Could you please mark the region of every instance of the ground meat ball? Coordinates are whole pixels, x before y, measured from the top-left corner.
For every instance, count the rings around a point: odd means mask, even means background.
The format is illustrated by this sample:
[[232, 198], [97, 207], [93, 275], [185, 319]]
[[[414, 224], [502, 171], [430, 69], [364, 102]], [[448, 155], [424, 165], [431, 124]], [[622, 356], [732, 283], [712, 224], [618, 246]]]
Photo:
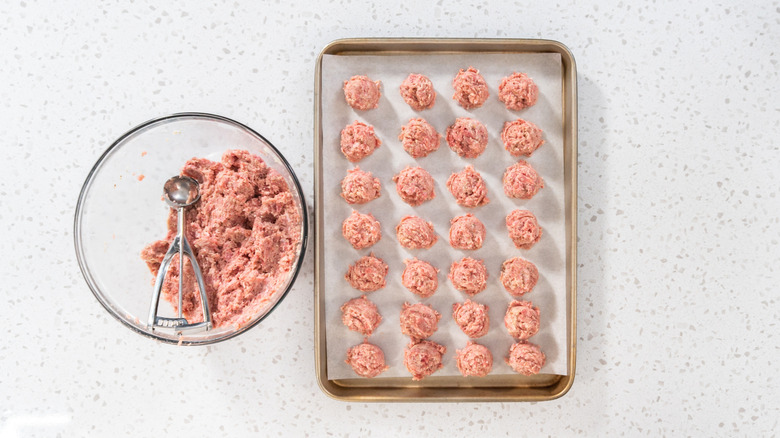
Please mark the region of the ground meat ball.
[[486, 234], [486, 230], [482, 222], [471, 214], [456, 217], [451, 220], [451, 226], [449, 234], [450, 244], [453, 248], [467, 250], [473, 250], [481, 248]]
[[503, 178], [503, 186], [505, 194], [510, 198], [531, 199], [544, 185], [543, 180], [528, 162], [521, 160], [506, 169]]
[[350, 162], [357, 162], [370, 155], [382, 144], [381, 140], [375, 135], [373, 126], [367, 125], [356, 120], [354, 123], [345, 127], [341, 132], [341, 142], [340, 140], [341, 151]]
[[515, 246], [519, 249], [530, 249], [539, 241], [542, 235], [542, 229], [537, 220], [534, 214], [526, 210], [513, 210], [506, 218], [506, 225], [510, 236]]
[[508, 292], [515, 297], [519, 297], [531, 291], [537, 283], [539, 275], [537, 267], [532, 263], [519, 257], [515, 257], [503, 262], [501, 270], [500, 279], [503, 285]]
[[466, 109], [478, 108], [482, 106], [489, 96], [489, 91], [487, 83], [477, 69], [470, 67], [466, 70], [461, 69], [453, 80], [452, 85], [455, 91], [453, 98], [461, 106]]
[[402, 246], [409, 249], [427, 249], [433, 246], [438, 239], [433, 228], [433, 224], [415, 216], [404, 216], [396, 228], [397, 239]]
[[404, 364], [409, 372], [412, 374], [413, 380], [421, 380], [443, 367], [442, 360], [443, 355], [446, 351], [446, 347], [431, 341], [422, 341], [422, 342], [409, 344], [405, 350], [404, 355]]
[[522, 341], [511, 345], [509, 352], [509, 356], [505, 361], [514, 371], [527, 376], [538, 374], [546, 361], [545, 355], [541, 350], [538, 345], [528, 342]]
[[385, 357], [383, 351], [377, 346], [364, 341], [364, 342], [353, 347], [348, 350], [347, 355], [346, 363], [350, 365], [356, 374], [362, 377], [370, 378], [375, 377], [389, 368], [385, 362]]
[[520, 340], [527, 340], [538, 332], [540, 324], [540, 312], [538, 308], [533, 306], [532, 302], [514, 300], [509, 304], [504, 320], [506, 328], [511, 336]]
[[457, 203], [465, 207], [476, 207], [485, 205], [489, 202], [486, 185], [481, 175], [469, 164], [460, 172], [451, 174], [445, 185], [455, 198]]
[[342, 191], [341, 196], [350, 204], [363, 204], [375, 199], [381, 195], [381, 184], [379, 179], [374, 177], [370, 172], [363, 171], [357, 166], [356, 168], [348, 170], [348, 175], [341, 181]]
[[419, 111], [432, 108], [435, 104], [436, 94], [432, 83], [430, 79], [424, 75], [412, 73], [404, 80], [400, 87], [400, 93], [406, 103], [414, 110]]
[[343, 89], [347, 103], [353, 108], [357, 110], [368, 110], [377, 108], [381, 94], [380, 89], [381, 81], [372, 81], [366, 76], [360, 76], [355, 76], [344, 82]]
[[464, 349], [456, 351], [456, 366], [463, 376], [485, 377], [491, 371], [493, 362], [492, 354], [488, 348], [470, 340]]
[[478, 338], [488, 334], [490, 322], [488, 313], [489, 307], [467, 299], [464, 303], [457, 303], [453, 304], [453, 318], [462, 331], [471, 338]]
[[483, 261], [467, 257], [455, 262], [451, 266], [450, 272], [448, 277], [456, 289], [472, 296], [482, 291], [486, 288], [487, 278], [487, 271]]
[[371, 335], [381, 321], [382, 318], [377, 309], [377, 306], [363, 295], [361, 297], [352, 299], [343, 304], [341, 308], [343, 324], [350, 330], [355, 331], [367, 336]]
[[429, 297], [434, 294], [438, 287], [438, 270], [429, 263], [416, 258], [404, 261], [406, 266], [402, 275], [402, 282], [403, 286], [413, 293], [425, 298]]
[[501, 136], [505, 148], [511, 155], [516, 156], [524, 155], [529, 156], [545, 142], [542, 137], [543, 132], [539, 127], [532, 123], [521, 119], [519, 119], [505, 123]]
[[[284, 292], [291, 273], [295, 268], [302, 233], [301, 212], [283, 176], [266, 165], [263, 159], [244, 150], [228, 150], [218, 162], [202, 158], [191, 158], [184, 165], [180, 174], [196, 179], [200, 185], [200, 201], [188, 208], [185, 213], [187, 236], [201, 271], [214, 328], [244, 324], [268, 310]], [[168, 218], [167, 231], [164, 239], [151, 243], [142, 250], [141, 257], [155, 277], [168, 248], [177, 234], [177, 211], [171, 208]], [[181, 312], [190, 324], [203, 321], [200, 292], [196, 284], [194, 272], [189, 263], [185, 263]], [[173, 260], [162, 287], [162, 297], [178, 311], [179, 279], [178, 255]]]
[[430, 306], [420, 303], [412, 304], [404, 303], [402, 311], [400, 315], [400, 325], [402, 333], [409, 336], [413, 342], [418, 342], [423, 339], [430, 337], [438, 328], [438, 322], [442, 316]]
[[365, 292], [375, 291], [386, 286], [386, 276], [388, 272], [388, 266], [382, 259], [375, 257], [373, 254], [363, 257], [349, 267], [345, 278], [353, 288]]
[[381, 230], [379, 221], [374, 218], [372, 214], [361, 214], [354, 210], [348, 218], [344, 220], [342, 227], [342, 231], [344, 238], [356, 249], [362, 249], [370, 247], [381, 239]]
[[518, 110], [535, 105], [538, 98], [538, 88], [534, 81], [525, 74], [516, 72], [502, 80], [499, 86], [499, 100], [505, 103], [506, 108], [512, 110]]
[[449, 126], [446, 132], [446, 139], [450, 148], [460, 156], [466, 158], [476, 158], [485, 150], [488, 140], [488, 131], [484, 124], [474, 119], [468, 118], [458, 118], [453, 125]]
[[403, 149], [413, 157], [418, 158], [424, 157], [439, 148], [441, 136], [435, 129], [435, 128], [422, 118], [413, 118], [403, 127], [401, 132], [398, 137], [402, 144]]
[[396, 185], [397, 192], [403, 201], [412, 206], [416, 206], [434, 198], [435, 196], [434, 188], [435, 184], [433, 178], [427, 171], [420, 167], [407, 167], [392, 178]]

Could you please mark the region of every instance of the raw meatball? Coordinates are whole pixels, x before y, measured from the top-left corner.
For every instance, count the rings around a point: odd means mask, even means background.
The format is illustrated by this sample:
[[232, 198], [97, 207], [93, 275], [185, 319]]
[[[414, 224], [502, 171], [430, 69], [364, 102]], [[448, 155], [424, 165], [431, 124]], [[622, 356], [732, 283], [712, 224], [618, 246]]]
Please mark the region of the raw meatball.
[[354, 123], [345, 127], [341, 132], [341, 142], [340, 140], [341, 151], [350, 162], [357, 162], [370, 155], [382, 144], [381, 140], [375, 135], [373, 126], [356, 121]]
[[356, 374], [362, 377], [372, 378], [380, 374], [389, 368], [385, 363], [385, 357], [383, 351], [377, 346], [364, 341], [363, 343], [352, 347], [348, 350], [347, 355], [346, 363], [350, 365]]
[[360, 258], [355, 264], [349, 267], [345, 278], [353, 288], [365, 292], [375, 291], [386, 286], [386, 276], [388, 272], [388, 265], [381, 259], [376, 257], [372, 254]]
[[343, 324], [350, 330], [358, 332], [366, 336], [370, 336], [382, 320], [382, 318], [377, 309], [377, 306], [363, 295], [361, 297], [352, 299], [343, 304], [341, 308]]
[[488, 140], [488, 132], [486, 127], [480, 122], [474, 119], [468, 118], [457, 118], [454, 124], [448, 127], [446, 134], [446, 139], [450, 148], [460, 156], [466, 158], [476, 158], [485, 150]]
[[347, 103], [353, 108], [357, 110], [368, 110], [377, 108], [381, 94], [380, 89], [381, 81], [372, 81], [366, 76], [355, 76], [344, 82], [343, 89]]
[[400, 87], [400, 92], [405, 102], [414, 110], [419, 111], [432, 108], [435, 104], [436, 94], [432, 83], [430, 79], [424, 75], [412, 73], [404, 80]]
[[433, 178], [427, 171], [420, 167], [407, 167], [392, 178], [396, 185], [397, 192], [403, 201], [412, 206], [417, 206], [435, 197], [434, 188], [435, 184]]
[[524, 155], [529, 156], [545, 142], [542, 137], [543, 131], [534, 124], [530, 122], [520, 119], [514, 121], [506, 122], [502, 131], [501, 137], [506, 149], [511, 155], [516, 156]]
[[487, 278], [487, 271], [483, 261], [466, 257], [459, 261], [452, 264], [450, 269], [449, 278], [455, 288], [460, 291], [472, 296], [482, 291], [486, 288]]
[[543, 180], [528, 162], [521, 160], [506, 169], [503, 178], [503, 186], [505, 194], [510, 198], [531, 199], [544, 185]]
[[413, 258], [414, 259], [404, 261], [406, 266], [402, 274], [402, 282], [403, 286], [413, 293], [425, 298], [429, 297], [434, 294], [438, 286], [438, 270], [429, 263]]
[[486, 185], [481, 175], [469, 164], [460, 172], [451, 174], [445, 185], [455, 198], [457, 203], [465, 207], [475, 207], [484, 205], [489, 202]]
[[374, 218], [372, 214], [361, 214], [354, 210], [351, 215], [343, 221], [342, 231], [343, 235], [355, 249], [362, 249], [370, 247], [381, 239], [381, 230], [379, 221]]
[[400, 324], [402, 333], [409, 336], [413, 342], [418, 342], [423, 339], [430, 337], [438, 328], [438, 322], [442, 316], [430, 306], [420, 303], [412, 304], [404, 303], [402, 311], [400, 315]]
[[471, 338], [478, 338], [487, 334], [489, 329], [490, 322], [488, 312], [489, 307], [467, 299], [464, 303], [457, 303], [453, 304], [453, 318], [462, 331]]
[[540, 312], [538, 308], [533, 306], [532, 302], [526, 301], [520, 301], [514, 300], [509, 304], [504, 320], [506, 328], [511, 336], [520, 340], [527, 340], [538, 332], [540, 324]]
[[453, 98], [459, 105], [468, 110], [469, 109], [481, 107], [488, 98], [489, 94], [488, 86], [485, 80], [476, 68], [470, 67], [466, 70], [461, 69], [453, 80], [452, 85], [455, 91]]
[[350, 204], [363, 204], [375, 199], [381, 195], [381, 184], [379, 179], [374, 177], [370, 172], [363, 171], [358, 167], [348, 170], [347, 176], [343, 179], [341, 184], [342, 188], [341, 196]]
[[450, 244], [453, 248], [467, 250], [473, 250], [481, 248], [487, 231], [481, 221], [469, 213], [465, 215], [456, 217], [451, 220], [451, 226], [449, 234]]
[[538, 345], [528, 342], [522, 341], [511, 345], [509, 352], [509, 356], [505, 361], [514, 371], [527, 376], [538, 374], [546, 361], [545, 355], [541, 350]]
[[539, 275], [537, 267], [532, 263], [519, 257], [515, 257], [503, 262], [501, 270], [500, 279], [503, 285], [508, 292], [515, 297], [519, 297], [531, 291], [537, 283]]
[[523, 73], [516, 72], [502, 80], [499, 86], [499, 100], [505, 103], [506, 108], [512, 110], [518, 110], [535, 105], [538, 98], [538, 88], [532, 79]]
[[405, 350], [404, 355], [404, 363], [408, 371], [412, 374], [413, 380], [421, 380], [443, 367], [442, 360], [443, 355], [446, 351], [446, 347], [431, 341], [423, 341], [419, 343], [410, 343]]
[[513, 210], [506, 218], [506, 225], [508, 229], [510, 238], [512, 239], [515, 246], [519, 249], [530, 249], [539, 241], [542, 235], [542, 229], [537, 220], [534, 214], [526, 210]]
[[396, 228], [397, 238], [401, 246], [410, 249], [427, 249], [433, 246], [438, 239], [433, 228], [433, 224], [415, 216], [404, 216]]
[[456, 366], [463, 376], [485, 377], [491, 371], [493, 362], [492, 354], [488, 348], [470, 340], [464, 349], [456, 351]]
[[441, 136], [435, 129], [435, 128], [422, 118], [413, 118], [403, 127], [401, 132], [398, 137], [402, 144], [403, 149], [413, 157], [418, 158], [424, 157], [439, 148]]

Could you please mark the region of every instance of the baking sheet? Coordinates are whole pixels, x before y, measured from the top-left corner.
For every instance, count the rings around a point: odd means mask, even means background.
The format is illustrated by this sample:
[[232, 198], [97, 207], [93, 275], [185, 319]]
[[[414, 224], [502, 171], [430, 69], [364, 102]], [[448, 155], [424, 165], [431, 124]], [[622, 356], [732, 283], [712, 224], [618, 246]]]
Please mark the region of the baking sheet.
[[[454, 360], [455, 350], [464, 347], [468, 340], [452, 319], [452, 303], [465, 301], [466, 295], [454, 289], [446, 277], [452, 262], [468, 256], [485, 260], [489, 275], [487, 289], [471, 299], [489, 306], [491, 324], [490, 333], [476, 341], [490, 348], [494, 358], [492, 375], [515, 374], [503, 361], [513, 340], [502, 323], [507, 304], [513, 299], [499, 282], [501, 262], [517, 255], [534, 262], [540, 270], [540, 279], [533, 292], [522, 297], [540, 308], [541, 322], [540, 332], [529, 340], [541, 346], [548, 359], [541, 373], [566, 375], [568, 360], [566, 310], [565, 265], [562, 84], [561, 56], [556, 53], [508, 53], [504, 54], [400, 55], [388, 56], [324, 56], [322, 62], [322, 98], [324, 234], [323, 281], [328, 379], [354, 378], [355, 374], [344, 361], [347, 348], [362, 341], [362, 335], [348, 330], [341, 322], [340, 306], [347, 300], [362, 295], [345, 281], [344, 274], [349, 264], [372, 252], [386, 262], [390, 268], [385, 289], [366, 294], [378, 307], [384, 319], [369, 341], [380, 346], [390, 367], [381, 377], [409, 377], [403, 363], [403, 350], [410, 340], [399, 331], [399, 315], [404, 302], [425, 302], [442, 314], [439, 329], [430, 339], [447, 347], [443, 367], [434, 376], [459, 376]], [[424, 158], [414, 159], [403, 150], [397, 138], [402, 126], [412, 117], [423, 117], [443, 135], [457, 117], [472, 117], [485, 124], [490, 135], [486, 152], [476, 159], [463, 159], [450, 150], [443, 138], [439, 150]], [[545, 186], [532, 200], [509, 199], [503, 194], [501, 178], [505, 169], [517, 160], [504, 150], [500, 135], [504, 123], [519, 117], [531, 121], [543, 129], [546, 143], [527, 159], [544, 178]], [[354, 165], [345, 159], [339, 149], [340, 130], [356, 120], [371, 124], [384, 144], [357, 165], [371, 172], [382, 182], [382, 197], [363, 205], [351, 206], [339, 196], [341, 180]], [[473, 165], [486, 181], [491, 203], [471, 210], [457, 205], [444, 184], [450, 174], [463, 169], [467, 163]], [[436, 198], [417, 207], [406, 205], [397, 195], [392, 177], [408, 165], [419, 165], [429, 171], [436, 181]], [[490, 87], [490, 97], [483, 108], [464, 110], [452, 100], [451, 80], [459, 68], [478, 67]], [[541, 91], [536, 106], [516, 112], [507, 110], [497, 98], [499, 80], [515, 71], [523, 71], [534, 79]], [[372, 214], [382, 223], [382, 240], [369, 249], [357, 251], [340, 235], [341, 223], [353, 210]], [[430, 262], [439, 269], [439, 289], [431, 298], [421, 299], [404, 288], [400, 281], [404, 259], [416, 257]], [[533, 211], [545, 231], [541, 241], [530, 250], [518, 250], [511, 244], [504, 222], [506, 214], [517, 208]], [[394, 229], [402, 216], [413, 214], [432, 222], [440, 240], [430, 250], [408, 250], [397, 244]], [[451, 218], [471, 212], [484, 223], [489, 231], [482, 249], [474, 251], [455, 250], [448, 245], [449, 222]], [[382, 82], [382, 96], [378, 109], [362, 112], [355, 111], [345, 103], [342, 88], [343, 81], [356, 74], [363, 74]], [[401, 98], [398, 87], [410, 72], [426, 74], [432, 81], [438, 94], [434, 109], [415, 112]]]

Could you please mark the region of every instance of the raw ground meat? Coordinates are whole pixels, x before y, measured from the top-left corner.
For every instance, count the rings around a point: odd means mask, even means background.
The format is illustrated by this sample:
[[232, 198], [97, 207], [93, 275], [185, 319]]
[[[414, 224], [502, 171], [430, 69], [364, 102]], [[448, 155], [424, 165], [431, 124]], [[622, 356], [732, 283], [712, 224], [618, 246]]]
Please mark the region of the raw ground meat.
[[527, 376], [538, 374], [546, 361], [545, 355], [541, 350], [538, 345], [528, 342], [522, 341], [511, 345], [509, 352], [509, 356], [505, 361], [514, 371]]
[[400, 315], [400, 325], [402, 333], [409, 336], [413, 342], [418, 342], [433, 335], [438, 328], [438, 322], [442, 316], [430, 306], [420, 303], [412, 304], [404, 303], [402, 311]]
[[350, 204], [363, 204], [375, 199], [381, 195], [381, 184], [379, 179], [374, 177], [371, 172], [363, 171], [357, 166], [356, 168], [348, 170], [348, 175], [341, 181], [342, 191], [341, 196]]
[[364, 295], [350, 300], [341, 306], [343, 324], [350, 330], [358, 332], [366, 336], [370, 336], [383, 319], [378, 311], [377, 306]]
[[343, 89], [347, 103], [353, 108], [357, 110], [368, 110], [377, 108], [381, 95], [380, 89], [381, 81], [373, 81], [366, 76], [352, 76], [349, 80], [344, 82]]
[[341, 132], [341, 138], [340, 143], [341, 151], [350, 162], [357, 162], [370, 155], [383, 143], [375, 134], [373, 126], [356, 121], [354, 123], [345, 127]]
[[383, 351], [379, 347], [364, 340], [364, 342], [353, 347], [348, 350], [347, 355], [346, 363], [350, 365], [356, 374], [362, 377], [370, 378], [375, 377], [389, 368], [385, 362], [385, 357]]
[[516, 72], [511, 75], [504, 78], [499, 85], [499, 100], [505, 103], [506, 108], [512, 110], [518, 110], [535, 105], [538, 98], [538, 87], [530, 77], [523, 73]]
[[469, 213], [465, 215], [456, 217], [451, 220], [451, 225], [449, 234], [450, 244], [453, 248], [465, 250], [475, 250], [481, 248], [486, 235], [486, 231], [485, 227], [479, 219]]
[[458, 369], [464, 377], [468, 376], [483, 377], [490, 373], [492, 368], [493, 360], [492, 354], [488, 348], [472, 341], [469, 341], [466, 347], [460, 350], [456, 350], [456, 365]]
[[506, 218], [506, 225], [510, 236], [515, 246], [519, 249], [531, 249], [540, 239], [543, 232], [534, 214], [526, 210], [513, 210]]
[[373, 253], [360, 259], [353, 265], [349, 266], [348, 271], [345, 278], [353, 288], [365, 292], [375, 291], [386, 286], [386, 276], [389, 270], [388, 266], [382, 259], [375, 257]]
[[[231, 150], [224, 153], [220, 163], [201, 158], [193, 158], [186, 162], [181, 173], [198, 181], [200, 185], [201, 200], [185, 211], [186, 234], [202, 273], [214, 327], [244, 324], [273, 305], [284, 289], [297, 260], [297, 253], [301, 239], [301, 213], [283, 176], [266, 165], [261, 158], [243, 150]], [[155, 276], [172, 241], [176, 235], [177, 213], [172, 208], [168, 218], [166, 239], [150, 244], [142, 250], [141, 257]], [[188, 262], [185, 269], [182, 313], [189, 323], [202, 322], [200, 298], [193, 272]], [[162, 289], [162, 296], [176, 308], [178, 304], [178, 254], [172, 261]]]
[[397, 239], [402, 246], [409, 249], [427, 249], [433, 246], [438, 239], [433, 228], [433, 224], [415, 216], [404, 216], [396, 228]]
[[381, 239], [381, 229], [379, 221], [374, 218], [372, 214], [362, 214], [353, 210], [350, 216], [344, 220], [342, 227], [342, 233], [345, 239], [356, 249], [364, 249], [373, 245]]
[[413, 381], [421, 380], [443, 367], [442, 360], [443, 355], [446, 351], [446, 347], [431, 341], [423, 341], [419, 343], [410, 343], [405, 350], [404, 355], [404, 364], [408, 370], [412, 375]]
[[531, 156], [533, 152], [546, 142], [542, 138], [543, 133], [541, 129], [533, 123], [521, 119], [517, 119], [510, 122], [506, 122], [502, 131], [501, 137], [506, 150], [513, 156], [518, 156], [522, 155]]
[[477, 108], [482, 106], [489, 96], [489, 91], [487, 83], [477, 69], [470, 67], [466, 70], [461, 69], [453, 80], [452, 85], [455, 91], [453, 98], [457, 103], [465, 109]]
[[411, 292], [424, 298], [432, 296], [438, 288], [438, 270], [429, 263], [424, 261], [414, 258], [410, 260], [404, 260], [405, 268], [402, 274], [402, 284]]
[[432, 108], [435, 104], [436, 94], [432, 83], [430, 79], [424, 75], [411, 73], [403, 82], [400, 87], [400, 93], [406, 103], [414, 110], [419, 111]]
[[472, 258], [466, 257], [457, 262], [452, 263], [449, 275], [448, 277], [456, 289], [472, 296], [482, 291], [486, 288], [487, 280], [487, 272], [483, 260], [477, 260]]
[[490, 322], [488, 313], [489, 307], [467, 299], [464, 303], [457, 303], [453, 304], [453, 318], [462, 331], [471, 338], [478, 338], [488, 334]]
[[506, 169], [503, 178], [503, 186], [505, 194], [510, 198], [531, 199], [544, 185], [543, 179], [538, 174], [532, 166], [524, 160], [521, 160]]
[[527, 340], [538, 332], [540, 324], [540, 312], [538, 308], [533, 306], [532, 302], [513, 300], [509, 305], [504, 319], [505, 325], [508, 331], [511, 336], [520, 340]]
[[434, 189], [435, 185], [433, 178], [427, 171], [420, 167], [407, 167], [392, 178], [396, 185], [397, 192], [403, 201], [412, 206], [417, 206], [435, 197]]
[[512, 296], [519, 297], [531, 291], [537, 283], [539, 276], [538, 268], [532, 263], [519, 257], [514, 257], [504, 262], [501, 269], [500, 280], [504, 287]]
[[446, 135], [446, 140], [450, 148], [460, 156], [466, 158], [477, 158], [485, 150], [488, 140], [488, 131], [484, 124], [474, 119], [462, 117], [456, 119], [455, 123], [447, 128]]
[[475, 207], [485, 205], [489, 202], [486, 185], [482, 177], [471, 165], [467, 165], [461, 172], [453, 173], [447, 180], [446, 185], [458, 204], [465, 207]]
[[413, 118], [403, 127], [398, 137], [402, 144], [403, 149], [410, 155], [415, 158], [421, 158], [426, 156], [440, 147], [441, 136], [435, 129], [435, 128], [422, 118]]

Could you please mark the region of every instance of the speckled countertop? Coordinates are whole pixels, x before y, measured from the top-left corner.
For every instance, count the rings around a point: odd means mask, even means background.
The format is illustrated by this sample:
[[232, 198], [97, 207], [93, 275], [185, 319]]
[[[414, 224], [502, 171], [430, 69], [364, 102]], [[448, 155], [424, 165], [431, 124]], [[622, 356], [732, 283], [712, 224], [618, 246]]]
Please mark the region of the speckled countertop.
[[[780, 383], [776, 371], [780, 356], [779, 188], [780, 136], [780, 3], [768, 1], [689, 6], [661, 1], [639, 6], [628, 2], [421, 2], [376, 6], [357, 1], [311, 3], [294, 1], [236, 2], [46, 2], [13, 0], [0, 5], [0, 135], [5, 169], [0, 177], [1, 272], [0, 427], [1, 437], [151, 435], [369, 436], [577, 435], [694, 436], [770, 435], [779, 429]], [[310, 253], [294, 289], [271, 318], [238, 339], [203, 348], [178, 348], [149, 341], [121, 326], [94, 299], [77, 268], [72, 241], [73, 212], [80, 186], [98, 155], [123, 131], [151, 117], [179, 111], [207, 111], [235, 118], [260, 131], [284, 151], [302, 181], [311, 207], [314, 65], [319, 50], [333, 39], [360, 36], [524, 37], [560, 40], [575, 54], [579, 73], [579, 291], [577, 376], [572, 390], [560, 400], [529, 404], [368, 404], [333, 401], [319, 391], [314, 374], [312, 313], [313, 259]]]

